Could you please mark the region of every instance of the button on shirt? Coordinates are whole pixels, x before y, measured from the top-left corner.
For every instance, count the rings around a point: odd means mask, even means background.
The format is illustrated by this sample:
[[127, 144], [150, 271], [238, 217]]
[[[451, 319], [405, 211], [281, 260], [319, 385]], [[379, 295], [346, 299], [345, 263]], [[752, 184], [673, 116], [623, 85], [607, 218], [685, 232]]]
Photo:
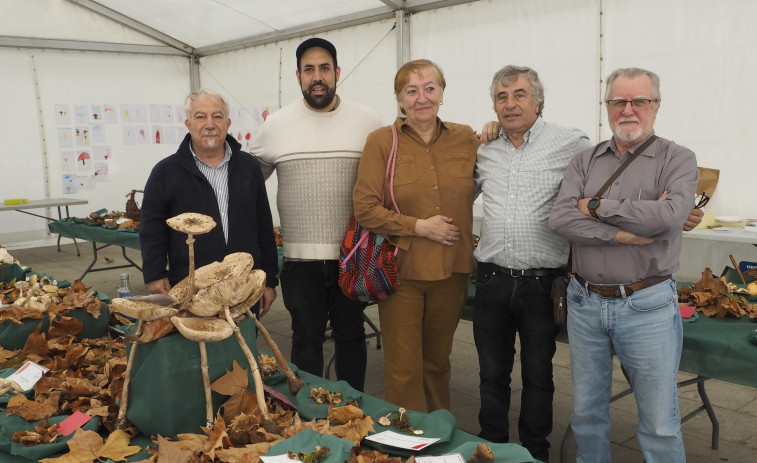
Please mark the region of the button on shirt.
[[551, 231], [548, 226], [548, 219], [566, 168], [575, 155], [591, 146], [588, 136], [580, 130], [548, 123], [539, 117], [529, 131], [524, 134], [524, 143], [517, 149], [502, 130], [498, 138], [479, 147], [475, 173], [476, 195], [483, 194], [483, 216], [480, 241], [474, 254], [478, 261], [516, 269], [547, 268], [557, 268], [566, 266], [569, 248], [567, 239]]
[[231, 157], [232, 151], [228, 143], [225, 143], [225, 152], [224, 157], [221, 162], [217, 167], [212, 167], [197, 156], [193, 151], [190, 142], [190, 150], [201, 173], [205, 176], [212, 187], [215, 193], [222, 221], [222, 226], [225, 238], [228, 243], [228, 205], [229, 201], [228, 184], [228, 164]]

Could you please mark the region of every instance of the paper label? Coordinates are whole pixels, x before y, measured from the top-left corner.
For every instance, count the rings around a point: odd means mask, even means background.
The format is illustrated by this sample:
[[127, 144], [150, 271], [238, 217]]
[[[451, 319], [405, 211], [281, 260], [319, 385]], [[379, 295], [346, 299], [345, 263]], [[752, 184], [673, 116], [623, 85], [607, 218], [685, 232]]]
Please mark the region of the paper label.
[[421, 450], [439, 441], [439, 438], [426, 438], [418, 436], [402, 434], [392, 431], [384, 431], [366, 437], [365, 439], [385, 445], [415, 451]]
[[416, 456], [415, 459], [416, 463], [466, 463], [466, 461], [460, 453], [447, 455], [439, 456]]
[[5, 379], [14, 381], [26, 391], [31, 390], [37, 382], [49, 369], [30, 361], [27, 361], [23, 366]]

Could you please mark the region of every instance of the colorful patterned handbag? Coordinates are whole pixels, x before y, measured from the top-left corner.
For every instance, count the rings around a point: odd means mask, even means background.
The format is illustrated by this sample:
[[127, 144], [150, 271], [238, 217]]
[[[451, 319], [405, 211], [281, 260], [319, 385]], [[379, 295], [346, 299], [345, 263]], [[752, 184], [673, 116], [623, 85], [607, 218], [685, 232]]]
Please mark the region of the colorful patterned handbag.
[[[396, 264], [397, 248], [382, 236], [368, 230], [361, 226], [353, 214], [350, 219], [345, 237], [341, 245], [339, 262], [340, 266], [339, 275], [339, 284], [343, 293], [351, 299], [364, 302], [380, 301], [386, 298], [399, 288], [399, 278]], [[387, 164], [385, 178], [390, 177], [390, 194], [395, 210], [400, 212], [393, 194], [393, 185], [397, 146], [397, 135], [396, 128], [392, 125], [393, 142], [391, 152]], [[382, 205], [384, 198], [384, 194], [382, 190]]]

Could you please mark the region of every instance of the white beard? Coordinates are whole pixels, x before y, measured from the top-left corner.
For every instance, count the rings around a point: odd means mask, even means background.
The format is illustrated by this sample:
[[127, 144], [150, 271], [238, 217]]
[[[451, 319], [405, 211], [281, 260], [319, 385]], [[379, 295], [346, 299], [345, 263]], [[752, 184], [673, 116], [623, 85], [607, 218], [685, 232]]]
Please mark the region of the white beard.
[[623, 127], [621, 126], [621, 122], [620, 120], [614, 128], [613, 133], [617, 139], [626, 144], [630, 144], [634, 142], [639, 140], [643, 133], [643, 127], [639, 123], [634, 130], [629, 133], [624, 131]]
[[208, 144], [211, 149], [215, 148], [216, 144], [216, 140], [213, 138], [209, 138], [208, 140]]

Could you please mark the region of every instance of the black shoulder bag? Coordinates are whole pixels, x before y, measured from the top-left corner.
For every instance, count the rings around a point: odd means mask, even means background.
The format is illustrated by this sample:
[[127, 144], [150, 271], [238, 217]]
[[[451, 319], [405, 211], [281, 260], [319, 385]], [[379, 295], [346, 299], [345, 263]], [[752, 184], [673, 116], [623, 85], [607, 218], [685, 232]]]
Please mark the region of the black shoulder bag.
[[[574, 272], [572, 272], [572, 245], [571, 247], [566, 268], [566, 275], [560, 275], [553, 280], [551, 291], [551, 296], [553, 303], [554, 322], [556, 326], [562, 327], [567, 325], [567, 288], [570, 280]], [[633, 161], [650, 145], [659, 137], [653, 135], [631, 155], [622, 164], [605, 183], [593, 197], [600, 197], [626, 168]], [[593, 155], [597, 152], [599, 148], [604, 142], [602, 142], [595, 147]]]

